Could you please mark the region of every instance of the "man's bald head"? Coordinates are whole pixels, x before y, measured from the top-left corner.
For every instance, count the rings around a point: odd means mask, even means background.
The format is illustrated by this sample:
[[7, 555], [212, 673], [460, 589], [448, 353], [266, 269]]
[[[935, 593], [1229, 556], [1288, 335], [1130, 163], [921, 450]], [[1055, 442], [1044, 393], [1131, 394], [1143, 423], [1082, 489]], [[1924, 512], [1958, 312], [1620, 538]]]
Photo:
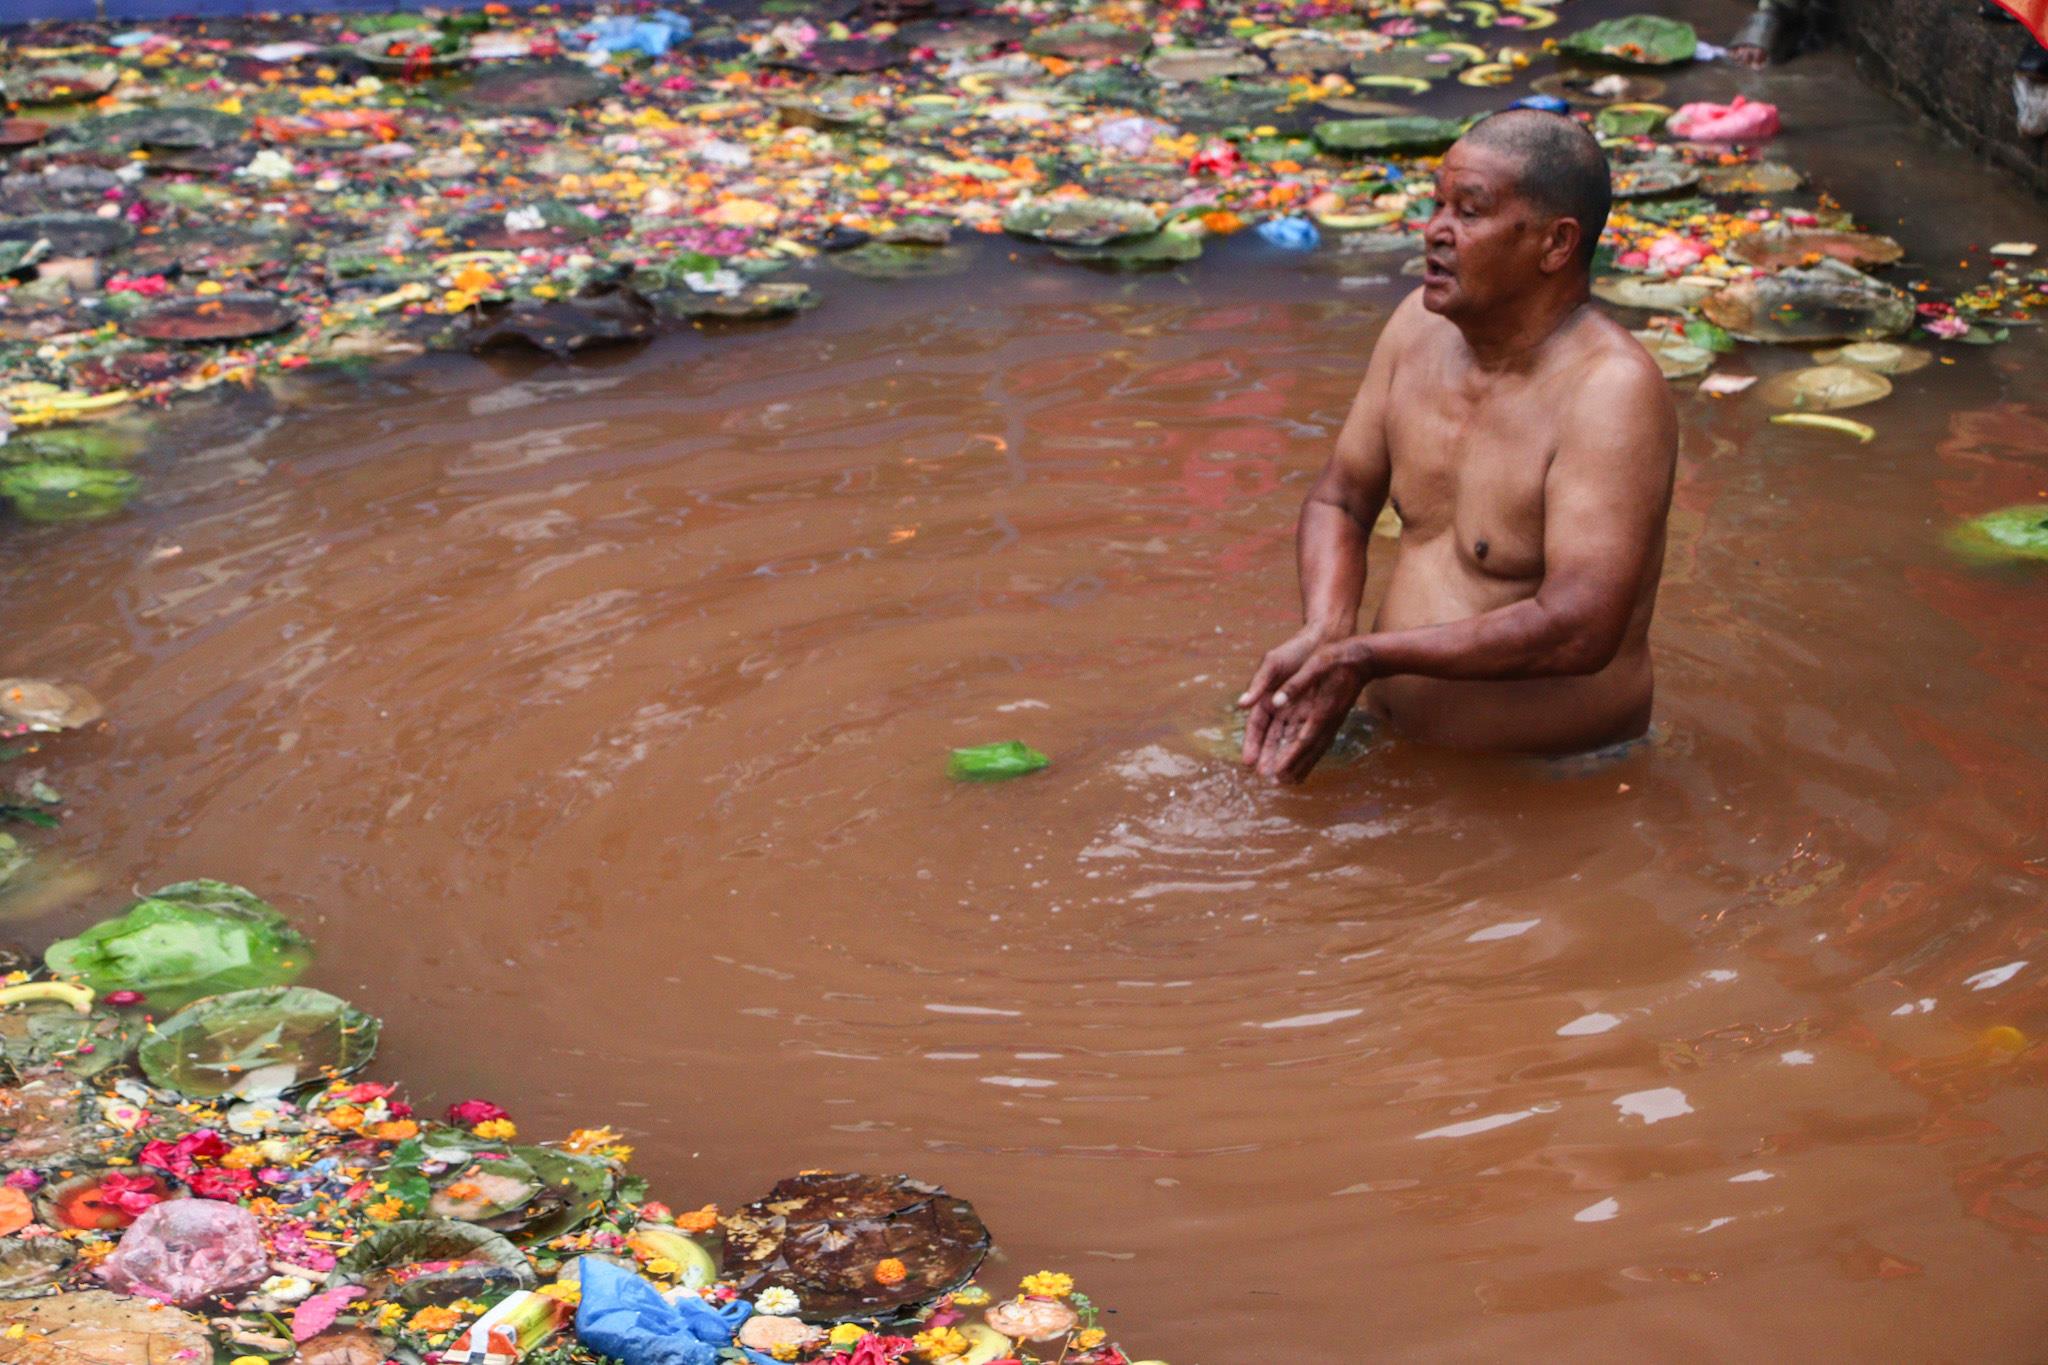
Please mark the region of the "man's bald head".
[[1532, 109], [1513, 109], [1490, 115], [1464, 134], [1460, 142], [1510, 156], [1518, 168], [1514, 181], [1514, 193], [1552, 218], [1572, 218], [1580, 227], [1579, 265], [1589, 271], [1613, 201], [1608, 161], [1596, 140], [1581, 124], [1560, 115]]

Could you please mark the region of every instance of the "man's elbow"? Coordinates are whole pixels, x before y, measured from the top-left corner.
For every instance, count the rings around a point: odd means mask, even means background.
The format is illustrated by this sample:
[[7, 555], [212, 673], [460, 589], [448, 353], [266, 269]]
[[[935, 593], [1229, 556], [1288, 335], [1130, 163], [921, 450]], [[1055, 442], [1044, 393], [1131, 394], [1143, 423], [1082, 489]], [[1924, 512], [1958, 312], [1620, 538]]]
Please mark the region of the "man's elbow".
[[1626, 636], [1627, 621], [1602, 610], [1551, 610], [1552, 646], [1547, 652], [1547, 672], [1554, 676], [1573, 677], [1597, 674], [1610, 665], [1619, 654]]

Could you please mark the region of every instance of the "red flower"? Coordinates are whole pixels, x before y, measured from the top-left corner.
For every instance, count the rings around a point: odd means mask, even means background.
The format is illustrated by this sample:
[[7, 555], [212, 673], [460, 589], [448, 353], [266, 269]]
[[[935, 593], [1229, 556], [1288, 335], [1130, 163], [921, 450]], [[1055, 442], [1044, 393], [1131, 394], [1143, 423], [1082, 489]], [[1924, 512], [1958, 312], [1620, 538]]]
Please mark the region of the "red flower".
[[916, 1344], [909, 1338], [871, 1334], [860, 1339], [848, 1360], [847, 1365], [895, 1365], [906, 1358]]
[[194, 1173], [187, 1181], [193, 1193], [199, 1197], [234, 1202], [254, 1187], [256, 1180], [250, 1172], [223, 1168], [212, 1168]]
[[345, 1090], [341, 1096], [349, 1103], [361, 1105], [388, 1098], [397, 1088], [395, 1083], [359, 1082]]
[[506, 1110], [488, 1101], [472, 1099], [449, 1105], [446, 1116], [450, 1123], [466, 1127], [473, 1127], [482, 1122], [507, 1118], [508, 1114]]
[[140, 1164], [159, 1168], [182, 1178], [190, 1177], [199, 1160], [216, 1160], [229, 1150], [228, 1144], [214, 1130], [200, 1130], [181, 1137], [174, 1143], [158, 1139], [145, 1144], [136, 1158]]
[[144, 1175], [130, 1175], [114, 1172], [102, 1177], [96, 1189], [100, 1201], [130, 1216], [137, 1216], [165, 1198], [156, 1177]]

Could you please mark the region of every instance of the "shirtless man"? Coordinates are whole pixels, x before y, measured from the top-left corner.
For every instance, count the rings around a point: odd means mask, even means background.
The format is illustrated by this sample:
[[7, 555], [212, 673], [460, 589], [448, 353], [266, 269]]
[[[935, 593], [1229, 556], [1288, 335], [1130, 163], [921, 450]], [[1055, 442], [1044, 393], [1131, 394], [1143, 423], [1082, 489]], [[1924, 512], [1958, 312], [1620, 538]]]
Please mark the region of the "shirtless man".
[[[1266, 654], [1238, 705], [1249, 710], [1242, 760], [1268, 778], [1297, 782], [1308, 774], [1358, 700], [1400, 733], [1430, 744], [1551, 755], [1597, 749], [1645, 734], [1654, 688], [1648, 636], [1661, 571], [1676, 452], [1676, 413], [1664, 379], [1640, 344], [1589, 304], [1590, 261], [1610, 205], [1609, 172], [1601, 150], [1585, 129], [1556, 114], [1511, 110], [1478, 123], [1446, 155], [1437, 178], [1438, 209], [1427, 226], [1424, 285], [1400, 304], [1378, 342], [1331, 459], [1303, 506], [1297, 534], [1304, 627]], [[1357, 633], [1371, 531], [1389, 495], [1403, 524], [1397, 560], [1371, 632]]]

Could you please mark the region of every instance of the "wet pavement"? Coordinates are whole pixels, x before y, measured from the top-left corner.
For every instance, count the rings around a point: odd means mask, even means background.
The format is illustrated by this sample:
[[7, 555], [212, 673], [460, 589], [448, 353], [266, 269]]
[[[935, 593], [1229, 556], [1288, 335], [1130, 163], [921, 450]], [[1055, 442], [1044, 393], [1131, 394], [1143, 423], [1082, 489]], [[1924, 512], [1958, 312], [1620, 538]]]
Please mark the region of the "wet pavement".
[[[133, 886], [208, 874], [260, 889], [327, 949], [310, 980], [385, 1016], [383, 1065], [432, 1101], [493, 1094], [536, 1133], [609, 1122], [658, 1189], [736, 1204], [791, 1168], [903, 1169], [969, 1196], [999, 1234], [997, 1274], [1063, 1266], [1119, 1311], [1118, 1337], [1176, 1365], [1472, 1356], [2030, 1358], [2042, 1323], [2033, 1275], [2048, 1227], [2046, 1031], [2048, 577], [1958, 562], [1942, 539], [1957, 519], [2048, 495], [2041, 337], [1956, 348], [1855, 413], [1874, 440], [1769, 425], [1756, 397], [1679, 394], [1685, 440], [1660, 617], [1657, 743], [1615, 767], [1559, 768], [1388, 746], [1291, 792], [1262, 788], [1217, 755], [1214, 733], [1257, 653], [1291, 628], [1291, 513], [1332, 440], [1372, 339], [1402, 291], [1398, 255], [1280, 253], [1238, 236], [1183, 273], [1109, 280], [988, 239], [962, 274], [903, 282], [836, 281], [832, 305], [786, 323], [560, 362], [434, 356], [356, 377], [308, 372], [183, 403], [139, 462], [149, 490], [118, 520], [6, 530], [0, 594], [10, 672], [85, 681], [114, 722], [52, 754], [49, 777], [77, 812], [41, 845], [96, 891], [18, 900], [13, 935], [38, 942], [111, 912]], [[1948, 289], [1981, 275], [1990, 242], [2042, 239], [2044, 214], [1865, 89], [1833, 54], [1760, 76], [1694, 69], [1674, 94], [1752, 93], [1781, 104], [1788, 130], [1775, 149]], [[1046, 772], [986, 788], [946, 782], [947, 749], [1013, 737], [1052, 755]], [[1723, 367], [1772, 375], [1797, 353], [1749, 348]], [[1734, 5], [1700, 6], [1703, 33], [1733, 27]]]

